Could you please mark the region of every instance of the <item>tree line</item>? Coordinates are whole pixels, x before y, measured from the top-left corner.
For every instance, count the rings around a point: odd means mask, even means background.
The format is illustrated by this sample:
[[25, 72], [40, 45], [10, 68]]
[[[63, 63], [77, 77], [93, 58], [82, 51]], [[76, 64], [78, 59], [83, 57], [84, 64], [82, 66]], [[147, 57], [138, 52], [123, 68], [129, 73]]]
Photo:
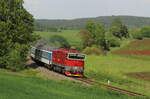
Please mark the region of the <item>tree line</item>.
[[110, 28], [111, 26], [111, 22], [112, 24], [113, 19], [119, 17], [126, 26], [128, 26], [129, 29], [135, 28], [139, 28], [145, 25], [150, 25], [150, 18], [146, 17], [129, 16], [128, 16], [99, 16], [101, 17], [91, 18], [83, 18], [79, 19], [67, 20], [47, 20], [39, 19], [35, 20], [35, 30], [38, 30], [39, 28], [43, 28], [41, 29], [47, 31], [48, 28], [57, 28], [72, 29], [84, 29], [84, 27], [88, 21], [92, 21], [97, 23], [102, 24], [107, 28]]

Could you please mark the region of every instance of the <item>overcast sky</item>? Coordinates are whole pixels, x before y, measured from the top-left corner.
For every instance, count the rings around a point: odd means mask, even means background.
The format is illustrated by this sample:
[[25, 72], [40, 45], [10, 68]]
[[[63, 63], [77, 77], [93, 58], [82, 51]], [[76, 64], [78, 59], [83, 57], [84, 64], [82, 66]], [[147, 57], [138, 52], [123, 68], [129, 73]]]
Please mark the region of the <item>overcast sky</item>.
[[143, 16], [150, 17], [150, 0], [24, 0], [24, 7], [37, 19], [71, 19], [76, 18], [93, 17], [102, 16], [121, 15], [126, 15]]

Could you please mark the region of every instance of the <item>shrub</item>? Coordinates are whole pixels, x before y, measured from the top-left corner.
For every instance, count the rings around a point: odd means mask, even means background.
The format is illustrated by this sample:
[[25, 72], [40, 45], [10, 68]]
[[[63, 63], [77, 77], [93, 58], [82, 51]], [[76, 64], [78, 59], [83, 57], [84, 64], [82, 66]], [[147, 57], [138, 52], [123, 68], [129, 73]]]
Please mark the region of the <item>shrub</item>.
[[133, 29], [130, 33], [133, 39], [135, 39], [142, 40], [144, 37], [144, 35], [142, 34], [140, 29]]
[[131, 36], [135, 39], [141, 40], [145, 37], [140, 33], [135, 33], [137, 34], [134, 34]]
[[108, 40], [110, 47], [120, 47], [121, 43], [119, 39], [115, 37], [112, 37], [108, 39]]
[[145, 26], [143, 27], [142, 27], [140, 31], [143, 36], [149, 38], [150, 38], [150, 26]]
[[10, 51], [11, 52], [6, 53], [6, 55], [2, 57], [0, 57], [0, 64], [1, 64], [0, 68], [4, 68], [9, 69], [13, 71], [18, 71], [24, 69], [26, 64], [26, 57], [25, 56], [27, 55], [26, 51], [27, 53], [26, 48], [26, 46], [17, 44], [15, 45], [16, 47], [15, 48]]
[[83, 51], [83, 53], [87, 54], [100, 55], [104, 54], [104, 52], [102, 48], [94, 45], [91, 47], [86, 47]]
[[25, 68], [25, 60], [23, 59], [22, 58], [20, 54], [17, 49], [14, 50], [10, 52], [12, 53], [10, 53], [8, 58], [7, 61], [8, 59], [8, 64], [6, 68], [9, 69], [13, 71], [17, 71], [21, 70]]

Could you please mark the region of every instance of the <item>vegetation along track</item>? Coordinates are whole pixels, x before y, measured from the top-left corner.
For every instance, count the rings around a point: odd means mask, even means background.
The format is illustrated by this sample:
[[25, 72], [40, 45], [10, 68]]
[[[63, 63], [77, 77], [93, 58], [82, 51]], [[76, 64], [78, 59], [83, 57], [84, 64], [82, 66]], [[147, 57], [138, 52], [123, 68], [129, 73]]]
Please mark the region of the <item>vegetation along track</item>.
[[127, 90], [119, 88], [109, 85], [108, 85], [101, 83], [95, 81], [90, 79], [84, 78], [73, 78], [75, 79], [83, 82], [88, 84], [95, 85], [99, 85], [111, 90], [112, 90], [122, 93], [134, 96], [145, 96], [145, 95], [138, 93]]

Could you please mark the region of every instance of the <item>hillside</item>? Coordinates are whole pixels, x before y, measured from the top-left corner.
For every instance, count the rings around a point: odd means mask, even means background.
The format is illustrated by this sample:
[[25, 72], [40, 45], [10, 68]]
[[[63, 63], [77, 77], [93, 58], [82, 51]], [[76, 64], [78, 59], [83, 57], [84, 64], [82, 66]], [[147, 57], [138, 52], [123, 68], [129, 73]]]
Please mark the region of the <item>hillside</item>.
[[53, 27], [61, 27], [69, 29], [80, 29], [84, 28], [85, 24], [89, 21], [92, 21], [103, 24], [107, 27], [110, 27], [112, 20], [116, 17], [120, 17], [120, 18], [123, 22], [125, 24], [131, 28], [140, 27], [144, 25], [150, 25], [150, 18], [146, 17], [129, 16], [128, 16], [99, 16], [101, 17], [91, 18], [83, 18], [68, 20], [53, 20], [43, 19], [39, 19], [35, 20], [35, 25], [36, 29], [42, 27], [46, 28]]
[[118, 50], [113, 52], [114, 54], [127, 55], [150, 55], [150, 39], [146, 39], [142, 40], [135, 40], [131, 42], [126, 46], [122, 48], [121, 48]]

